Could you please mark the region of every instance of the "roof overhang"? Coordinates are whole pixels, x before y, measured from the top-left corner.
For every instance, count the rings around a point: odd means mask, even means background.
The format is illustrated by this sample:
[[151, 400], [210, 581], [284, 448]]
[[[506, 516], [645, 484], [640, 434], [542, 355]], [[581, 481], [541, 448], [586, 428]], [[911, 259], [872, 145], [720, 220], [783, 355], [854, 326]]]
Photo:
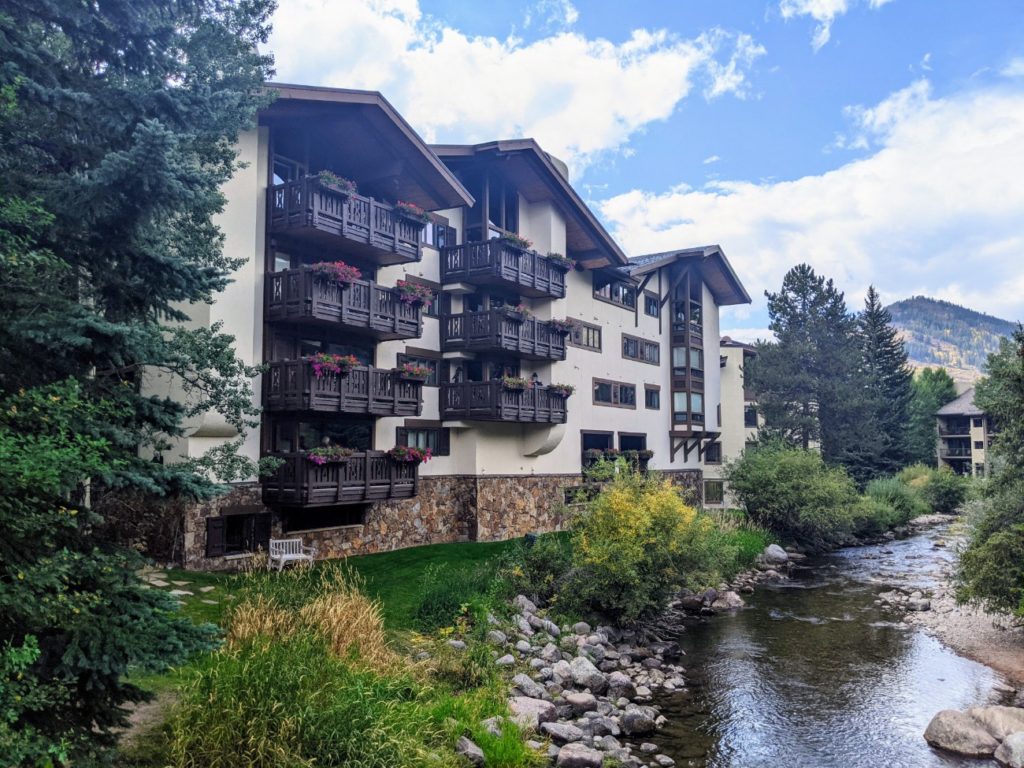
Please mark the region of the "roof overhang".
[[529, 202], [553, 201], [566, 218], [567, 248], [582, 266], [589, 268], [625, 265], [629, 262], [623, 252], [569, 182], [560, 161], [555, 160], [532, 139], [516, 139], [495, 141], [473, 145], [432, 145], [431, 149], [454, 170], [483, 160], [501, 163], [502, 172]]
[[704, 282], [708, 287], [719, 306], [725, 306], [751, 303], [751, 298], [742, 284], [720, 246], [710, 245], [702, 247], [676, 250], [634, 257], [629, 260], [628, 272], [634, 276], [642, 276], [677, 262], [689, 262], [698, 269]]
[[398, 197], [430, 210], [472, 205], [475, 200], [450, 170], [387, 100], [379, 92], [277, 83], [267, 83], [264, 87], [275, 95], [275, 101], [259, 112], [260, 125], [279, 125], [291, 122], [301, 129], [312, 128], [322, 132], [326, 140], [344, 145], [346, 135], [370, 146], [391, 158], [391, 173]]

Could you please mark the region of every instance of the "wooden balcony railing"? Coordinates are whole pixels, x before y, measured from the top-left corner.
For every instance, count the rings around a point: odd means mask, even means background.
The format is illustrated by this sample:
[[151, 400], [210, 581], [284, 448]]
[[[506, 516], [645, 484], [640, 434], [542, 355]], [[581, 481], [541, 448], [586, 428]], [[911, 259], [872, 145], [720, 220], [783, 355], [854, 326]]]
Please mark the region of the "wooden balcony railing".
[[442, 418], [523, 423], [566, 423], [566, 398], [550, 393], [547, 387], [531, 387], [521, 391], [506, 390], [501, 381], [443, 383], [440, 391]]
[[546, 257], [531, 251], [521, 249], [499, 239], [492, 239], [485, 242], [470, 243], [444, 249], [442, 253], [442, 281], [446, 283], [463, 282], [479, 285], [495, 285], [507, 288], [518, 294], [538, 298], [563, 298], [565, 294], [565, 269], [554, 264]]
[[303, 452], [270, 454], [284, 462], [273, 475], [262, 480], [263, 502], [269, 505], [292, 507], [308, 507], [353, 504], [382, 500], [411, 498], [417, 494], [418, 478], [418, 465], [407, 462], [394, 462], [384, 451], [367, 451], [354, 454], [343, 462], [317, 465], [309, 461]]
[[422, 382], [403, 379], [391, 370], [362, 366], [351, 369], [347, 376], [332, 374], [316, 377], [308, 360], [270, 362], [264, 379], [265, 403], [267, 409], [274, 411], [308, 411], [385, 416], [420, 416], [422, 402]]
[[267, 290], [265, 313], [268, 320], [309, 321], [341, 324], [348, 329], [365, 333], [381, 340], [419, 338], [422, 334], [422, 309], [401, 301], [397, 290], [380, 286], [371, 281], [356, 281], [345, 287], [306, 266], [299, 268], [270, 273], [266, 276]]
[[509, 352], [527, 359], [560, 361], [565, 359], [566, 352], [565, 338], [563, 334], [553, 331], [546, 322], [532, 317], [518, 316], [506, 309], [494, 309], [480, 312], [466, 312], [442, 318], [442, 350], [451, 351]]
[[347, 193], [326, 186], [314, 175], [272, 186], [268, 191], [269, 225], [271, 233], [287, 236], [330, 248], [345, 247], [360, 253], [382, 265], [419, 261], [421, 257], [421, 239], [424, 223], [396, 212], [394, 205], [356, 194]]

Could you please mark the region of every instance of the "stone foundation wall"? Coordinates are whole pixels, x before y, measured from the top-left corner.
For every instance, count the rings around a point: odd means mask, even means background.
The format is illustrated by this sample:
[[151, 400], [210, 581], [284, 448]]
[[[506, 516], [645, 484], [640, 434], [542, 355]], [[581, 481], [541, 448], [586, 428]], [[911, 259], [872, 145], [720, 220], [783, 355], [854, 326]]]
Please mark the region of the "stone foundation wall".
[[[275, 537], [301, 537], [305, 544], [317, 546], [319, 558], [334, 558], [375, 553], [423, 545], [464, 541], [498, 541], [519, 537], [528, 533], [562, 530], [568, 522], [569, 513], [565, 504], [565, 490], [582, 485], [582, 475], [521, 475], [517, 476], [448, 476], [420, 478], [418, 495], [412, 499], [377, 502], [370, 505], [362, 524], [284, 533], [282, 516], [272, 511], [271, 535]], [[240, 568], [252, 558], [246, 555], [209, 558], [205, 556], [206, 518], [228, 512], [250, 512], [271, 511], [262, 505], [259, 484], [245, 484], [214, 500], [189, 506], [184, 513], [184, 568], [207, 570]], [[702, 475], [699, 470], [659, 472], [684, 489], [691, 503], [701, 500]]]

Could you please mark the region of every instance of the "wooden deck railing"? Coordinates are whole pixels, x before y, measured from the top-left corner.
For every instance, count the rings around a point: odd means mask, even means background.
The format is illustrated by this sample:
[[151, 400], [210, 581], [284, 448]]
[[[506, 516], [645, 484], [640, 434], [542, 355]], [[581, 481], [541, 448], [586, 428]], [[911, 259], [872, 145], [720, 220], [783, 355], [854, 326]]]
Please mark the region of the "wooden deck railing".
[[391, 370], [362, 366], [351, 369], [347, 376], [332, 374], [316, 377], [309, 362], [304, 360], [271, 362], [264, 379], [265, 403], [268, 410], [309, 411], [386, 416], [420, 416], [422, 401], [422, 382], [403, 379]]
[[380, 339], [400, 339], [417, 338], [422, 335], [422, 308], [402, 302], [396, 289], [383, 287], [371, 281], [358, 280], [345, 287], [306, 266], [267, 274], [266, 316], [268, 320], [312, 320], [338, 323], [355, 330], [365, 331]]
[[450, 351], [510, 352], [524, 358], [539, 360], [564, 360], [566, 355], [565, 336], [552, 330], [546, 322], [530, 317], [515, 319], [515, 315], [504, 308], [477, 312], [467, 312], [447, 316], [442, 319], [442, 350]]
[[379, 451], [367, 451], [354, 454], [343, 462], [317, 465], [309, 461], [306, 454], [301, 452], [270, 454], [284, 462], [273, 475], [263, 480], [263, 501], [269, 505], [299, 507], [323, 506], [362, 503], [381, 500], [409, 498], [416, 495], [418, 483], [418, 465], [407, 462], [395, 462], [386, 453]]
[[547, 387], [540, 386], [530, 387], [522, 391], [507, 390], [501, 381], [442, 383], [440, 393], [442, 418], [525, 423], [565, 423], [567, 414], [565, 397], [550, 393]]
[[301, 179], [271, 186], [268, 193], [269, 225], [271, 233], [310, 238], [313, 242], [330, 244], [330, 238], [342, 238], [352, 243], [365, 246], [374, 251], [380, 264], [390, 264], [417, 261], [421, 258], [421, 237], [425, 223], [397, 213], [393, 205], [356, 194], [347, 193], [324, 185], [316, 176], [308, 176]]
[[521, 249], [499, 239], [493, 239], [483, 242], [470, 243], [444, 249], [442, 253], [442, 281], [446, 283], [461, 282], [485, 285], [499, 285], [509, 288], [519, 294], [539, 298], [563, 298], [565, 294], [565, 269], [553, 263], [550, 259], [535, 252]]

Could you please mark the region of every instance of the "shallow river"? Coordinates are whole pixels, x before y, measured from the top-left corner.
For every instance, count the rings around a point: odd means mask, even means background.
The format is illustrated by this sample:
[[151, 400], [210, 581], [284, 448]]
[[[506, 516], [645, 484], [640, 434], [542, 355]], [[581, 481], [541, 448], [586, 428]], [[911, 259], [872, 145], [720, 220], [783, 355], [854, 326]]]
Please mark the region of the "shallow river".
[[682, 638], [689, 689], [659, 702], [669, 722], [656, 740], [679, 766], [821, 768], [925, 768], [933, 766], [995, 766], [994, 762], [957, 759], [931, 749], [921, 737], [930, 719], [938, 710], [1004, 702], [992, 687], [1002, 681], [998, 674], [947, 649], [919, 629], [896, 623], [897, 615], [873, 604], [877, 593], [894, 586], [926, 588], [936, 583], [939, 571], [953, 556], [945, 549], [932, 547], [942, 531], [935, 530], [903, 541], [847, 550], [809, 562], [809, 568], [794, 571], [792, 580], [776, 586], [759, 586], [743, 611], [693, 623]]

